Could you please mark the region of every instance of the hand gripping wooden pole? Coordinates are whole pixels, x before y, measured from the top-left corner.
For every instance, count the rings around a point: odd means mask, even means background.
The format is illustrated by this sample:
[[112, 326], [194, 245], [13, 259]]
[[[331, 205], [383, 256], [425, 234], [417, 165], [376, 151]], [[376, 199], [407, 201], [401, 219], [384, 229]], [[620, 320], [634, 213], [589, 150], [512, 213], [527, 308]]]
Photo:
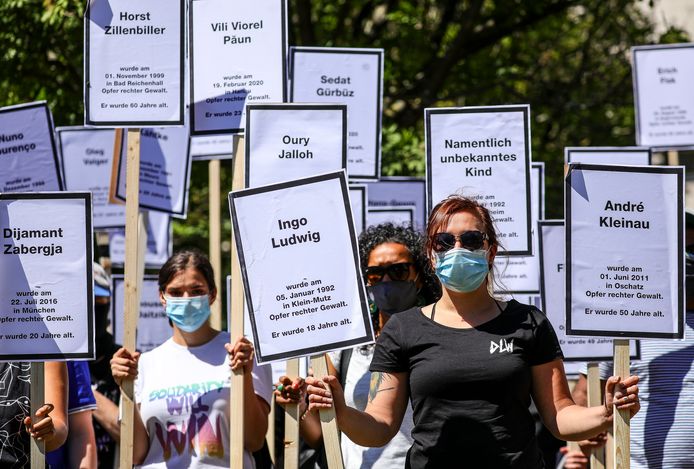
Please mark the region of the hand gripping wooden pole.
[[[244, 432], [244, 372], [242, 368], [231, 373], [230, 394], [230, 468], [239, 468], [243, 466]], [[231, 293], [230, 332], [232, 344], [244, 334], [244, 324], [243, 320], [244, 308], [244, 291], [238, 254], [234, 240], [234, 233], [232, 227], [231, 260]], [[245, 183], [245, 170], [244, 137], [238, 137], [235, 143], [236, 147], [234, 153], [232, 181], [232, 190], [244, 189]]]
[[[299, 404], [289, 404], [285, 406], [285, 421], [284, 444], [284, 469], [297, 469], [299, 460], [299, 427], [300, 423]], [[286, 376], [293, 380], [299, 376], [299, 359], [290, 359], [287, 362]]]
[[[587, 388], [587, 399], [588, 407], [598, 406], [602, 405], [602, 392], [599, 373], [599, 365], [595, 362], [588, 363]], [[590, 460], [590, 465], [591, 469], [605, 469], [605, 447], [601, 447], [592, 449]]]
[[[33, 422], [35, 422], [35, 415], [37, 410], [44, 405], [45, 399], [44, 390], [45, 392], [45, 381], [44, 362], [32, 362], [30, 366], [30, 416]], [[30, 437], [30, 453], [31, 469], [45, 469], [45, 443], [43, 440], [39, 441]]]
[[[630, 465], [630, 410], [616, 410], [615, 408], [613, 419], [614, 447], [614, 465], [615, 469], [629, 469]], [[623, 378], [630, 376], [630, 351], [628, 339], [614, 339], [614, 375]]]
[[215, 329], [222, 330], [222, 272], [221, 249], [221, 226], [220, 173], [220, 160], [210, 160], [208, 168], [209, 210], [209, 256], [211, 264], [213, 268], [214, 278], [217, 289], [217, 299], [211, 306], [211, 326]]
[[[344, 469], [339, 438], [339, 431], [337, 426], [336, 415], [334, 408], [329, 409], [320, 409], [319, 413], [320, 417], [323, 440], [326, 453], [326, 457], [329, 469]], [[311, 356], [311, 365], [314, 377], [321, 379], [328, 374], [327, 361], [326, 354]]]

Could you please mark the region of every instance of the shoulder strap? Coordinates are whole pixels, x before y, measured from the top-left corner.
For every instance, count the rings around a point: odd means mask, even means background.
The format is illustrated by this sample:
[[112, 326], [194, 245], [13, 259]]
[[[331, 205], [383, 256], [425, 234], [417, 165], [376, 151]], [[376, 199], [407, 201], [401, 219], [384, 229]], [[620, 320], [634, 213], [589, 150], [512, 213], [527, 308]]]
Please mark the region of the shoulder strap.
[[353, 350], [352, 348], [342, 350], [340, 355], [339, 380], [341, 387], [344, 389], [347, 373]]

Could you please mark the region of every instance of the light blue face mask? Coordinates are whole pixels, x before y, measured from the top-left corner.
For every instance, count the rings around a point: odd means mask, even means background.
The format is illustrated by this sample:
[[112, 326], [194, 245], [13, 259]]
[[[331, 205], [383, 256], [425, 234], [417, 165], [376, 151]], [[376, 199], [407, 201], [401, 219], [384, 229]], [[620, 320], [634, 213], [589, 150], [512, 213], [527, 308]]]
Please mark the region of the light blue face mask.
[[437, 253], [437, 259], [435, 273], [445, 288], [457, 292], [465, 293], [474, 291], [483, 283], [489, 271], [489, 266], [487, 258], [487, 251], [482, 249], [474, 251], [470, 251], [463, 248], [455, 248], [443, 253]]
[[193, 332], [197, 330], [206, 322], [210, 315], [209, 297], [206, 295], [194, 297], [165, 297], [166, 301], [166, 313], [170, 320], [180, 329], [186, 332]]

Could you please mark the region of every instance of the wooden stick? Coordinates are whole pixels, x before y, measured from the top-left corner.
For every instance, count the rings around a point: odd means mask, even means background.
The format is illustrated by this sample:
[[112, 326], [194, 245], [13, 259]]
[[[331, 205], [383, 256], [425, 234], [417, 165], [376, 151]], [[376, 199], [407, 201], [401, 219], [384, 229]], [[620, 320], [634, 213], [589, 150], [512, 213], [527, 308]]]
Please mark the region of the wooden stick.
[[[284, 447], [284, 469], [297, 469], [299, 460], [299, 427], [300, 423], [299, 404], [290, 404], [285, 406], [285, 424]], [[287, 361], [286, 376], [293, 380], [299, 376], [299, 359], [292, 359]]]
[[[45, 404], [45, 397], [44, 393], [45, 387], [45, 373], [44, 368], [45, 366], [43, 362], [32, 362], [30, 366], [30, 416], [33, 423], [35, 420], [35, 415], [37, 410]], [[30, 437], [30, 455], [31, 469], [45, 469], [45, 443], [43, 440], [39, 441]]]
[[[630, 410], [615, 410], [613, 423], [614, 441], [614, 459], [615, 469], [629, 469], [630, 465]], [[629, 340], [625, 339], [614, 339], [614, 375], [624, 379], [630, 375], [630, 355]]]
[[[138, 287], [140, 282], [138, 278], [139, 270], [138, 266], [140, 254], [140, 246], [139, 225], [141, 221], [139, 213], [140, 136], [140, 129], [128, 129], [128, 139], [126, 175], [126, 248], [125, 257], [123, 346], [133, 353], [136, 348], [136, 331], [139, 314], [140, 296]], [[133, 453], [134, 421], [134, 380], [124, 380], [121, 386], [120, 463], [120, 467], [127, 468], [132, 467]]]
[[273, 394], [271, 398], [270, 407], [270, 412], [268, 418], [268, 429], [266, 433], [266, 440], [268, 447], [269, 452], [272, 465], [275, 466], [277, 465], [276, 459], [275, 436], [275, 431], [276, 405], [276, 401]]
[[124, 129], [122, 128], [115, 128], [115, 134], [112, 163], [109, 191], [109, 203], [114, 204], [123, 204], [122, 200], [116, 198], [117, 186], [117, 182], [119, 170], [119, 164], [121, 157], [122, 144]]
[[211, 306], [211, 326], [215, 329], [222, 330], [222, 272], [221, 247], [221, 204], [220, 195], [221, 191], [220, 178], [220, 160], [210, 160], [208, 165], [209, 209], [209, 255], [211, 264], [213, 268], [215, 283], [217, 287], [217, 299]]
[[671, 150], [667, 151], [667, 164], [670, 166], [675, 166], [679, 165], [679, 152], [676, 150]]
[[[243, 466], [244, 416], [244, 376], [243, 367], [231, 373], [230, 394], [230, 467], [238, 468]], [[231, 260], [231, 295], [230, 334], [232, 343], [244, 334], [244, 291], [239, 260], [232, 227]], [[245, 185], [245, 170], [244, 137], [238, 137], [235, 142], [236, 146], [234, 153], [233, 168], [232, 190], [244, 189]]]
[[[337, 427], [336, 415], [333, 407], [329, 409], [321, 409], [319, 412], [324, 445], [326, 453], [326, 457], [329, 469], [344, 469], [339, 438], [339, 431]], [[328, 372], [326, 354], [311, 356], [311, 365], [315, 377], [320, 378], [327, 376]]]
[[[591, 361], [588, 365], [587, 386], [587, 401], [589, 407], [598, 406], [602, 405], [602, 398], [601, 387], [599, 372], [599, 364]], [[593, 469], [605, 469], [605, 447], [600, 448], [594, 448], [591, 453], [590, 460], [590, 467]]]

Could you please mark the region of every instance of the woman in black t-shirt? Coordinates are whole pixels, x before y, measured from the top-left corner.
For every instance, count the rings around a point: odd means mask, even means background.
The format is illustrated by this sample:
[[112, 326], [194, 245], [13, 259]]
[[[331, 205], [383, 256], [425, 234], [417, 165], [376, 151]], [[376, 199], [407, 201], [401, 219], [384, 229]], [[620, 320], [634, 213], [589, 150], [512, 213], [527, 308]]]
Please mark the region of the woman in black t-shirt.
[[605, 406], [589, 408], [575, 405], [571, 398], [564, 371], [561, 350], [552, 327], [544, 315], [535, 308], [515, 301], [504, 302], [493, 298], [491, 267], [499, 245], [489, 211], [474, 200], [452, 195], [437, 205], [430, 214], [425, 248], [443, 288], [442, 298], [433, 304], [394, 315], [381, 332], [370, 368], [372, 372], [368, 404], [364, 412], [346, 406], [342, 390], [335, 377], [307, 378], [311, 409], [335, 406], [338, 426], [353, 442], [365, 446], [383, 446], [398, 431], [409, 399], [414, 413], [413, 445], [408, 454], [407, 467], [418, 468], [460, 467], [511, 468], [542, 468], [543, 464], [534, 434], [534, 422], [528, 410], [531, 395], [547, 427], [561, 440], [579, 440], [597, 435], [611, 426], [613, 406], [636, 413], [639, 409], [637, 377], [612, 377], [607, 381]]

